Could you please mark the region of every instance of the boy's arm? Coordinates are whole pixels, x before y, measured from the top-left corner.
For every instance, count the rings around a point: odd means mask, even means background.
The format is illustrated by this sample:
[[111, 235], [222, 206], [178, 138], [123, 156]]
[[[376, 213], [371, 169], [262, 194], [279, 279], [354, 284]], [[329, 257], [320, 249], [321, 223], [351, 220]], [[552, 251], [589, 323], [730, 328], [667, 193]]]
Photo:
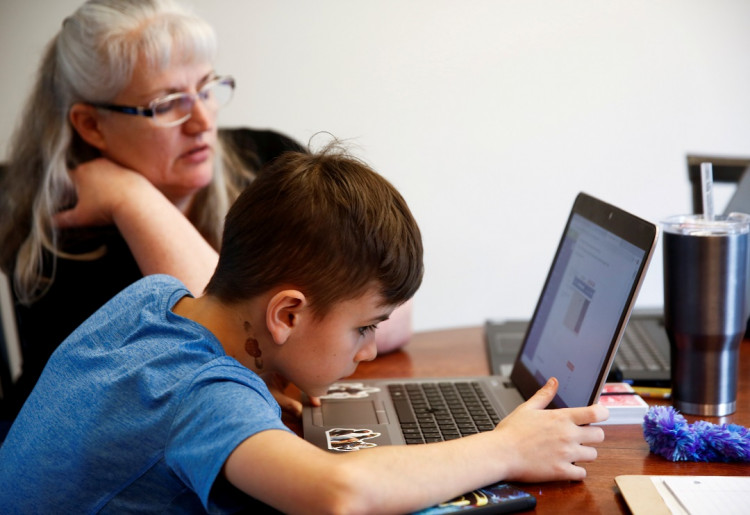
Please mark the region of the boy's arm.
[[600, 406], [555, 410], [543, 410], [556, 394], [557, 382], [552, 380], [532, 398], [502, 421], [494, 431], [440, 443], [411, 446], [386, 446], [338, 455], [326, 452], [291, 434], [273, 430], [262, 432], [247, 439], [234, 450], [225, 464], [224, 473], [230, 482], [250, 495], [285, 512], [315, 512], [326, 511], [348, 513], [368, 512], [383, 513], [403, 513], [426, 507], [497, 481], [506, 480], [535, 481], [583, 479], [587, 471], [574, 463], [595, 460], [597, 451], [590, 444], [602, 441], [604, 433], [600, 427], [581, 427], [607, 418], [607, 409]]

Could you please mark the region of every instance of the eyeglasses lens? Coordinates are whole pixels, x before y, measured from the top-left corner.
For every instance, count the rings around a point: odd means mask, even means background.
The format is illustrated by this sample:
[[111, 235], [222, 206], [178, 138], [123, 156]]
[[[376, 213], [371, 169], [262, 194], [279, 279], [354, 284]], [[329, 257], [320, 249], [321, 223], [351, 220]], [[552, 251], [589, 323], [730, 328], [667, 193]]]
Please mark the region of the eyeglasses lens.
[[190, 118], [196, 98], [199, 98], [207, 109], [214, 112], [228, 104], [233, 95], [234, 83], [232, 79], [220, 79], [207, 85], [195, 95], [184, 93], [174, 94], [157, 101], [152, 104], [155, 122], [160, 125], [167, 126], [173, 126], [184, 122]]

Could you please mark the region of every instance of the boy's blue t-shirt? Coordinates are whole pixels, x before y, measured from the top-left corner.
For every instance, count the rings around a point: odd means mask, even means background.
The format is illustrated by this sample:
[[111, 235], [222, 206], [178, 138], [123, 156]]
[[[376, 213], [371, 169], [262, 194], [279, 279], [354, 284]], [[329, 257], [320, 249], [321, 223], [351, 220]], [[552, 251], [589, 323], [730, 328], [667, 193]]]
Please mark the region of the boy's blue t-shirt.
[[243, 440], [258, 432], [270, 429], [288, 430], [282, 422], [280, 408], [260, 377], [226, 354], [218, 340], [204, 327], [170, 311], [179, 299], [190, 293], [178, 280], [167, 276], [148, 276], [121, 292], [72, 333], [51, 357], [37, 385], [16, 420], [0, 450], [0, 506], [4, 513], [127, 512], [233, 511], [246, 500], [219, 473], [228, 456]]

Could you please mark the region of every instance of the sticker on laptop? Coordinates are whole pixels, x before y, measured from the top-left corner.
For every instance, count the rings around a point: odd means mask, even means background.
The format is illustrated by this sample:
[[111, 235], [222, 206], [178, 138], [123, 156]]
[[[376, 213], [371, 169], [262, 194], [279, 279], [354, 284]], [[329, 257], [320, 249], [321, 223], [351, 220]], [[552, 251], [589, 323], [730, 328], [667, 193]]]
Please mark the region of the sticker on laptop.
[[329, 450], [344, 452], [356, 451], [377, 446], [377, 444], [372, 442], [365, 442], [364, 440], [370, 439], [378, 437], [381, 433], [375, 432], [369, 429], [334, 428], [326, 431], [327, 444]]
[[359, 399], [368, 397], [372, 393], [380, 392], [380, 388], [370, 386], [366, 386], [362, 383], [333, 383], [328, 389], [326, 394], [320, 397], [322, 399]]

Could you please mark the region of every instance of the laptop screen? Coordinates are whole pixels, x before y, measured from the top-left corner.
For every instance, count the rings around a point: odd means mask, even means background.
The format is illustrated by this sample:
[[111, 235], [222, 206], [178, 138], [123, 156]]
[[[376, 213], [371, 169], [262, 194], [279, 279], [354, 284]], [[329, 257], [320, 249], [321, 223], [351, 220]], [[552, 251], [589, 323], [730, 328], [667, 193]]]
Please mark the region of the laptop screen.
[[[618, 234], [618, 225], [606, 228], [574, 209], [569, 219], [531, 323], [528, 329], [523, 347], [514, 367], [514, 383], [517, 375], [526, 383], [533, 378], [529, 394], [553, 376], [559, 380], [560, 386], [554, 403], [556, 407], [583, 406], [593, 402], [592, 391], [597, 392], [597, 382], [603, 382], [603, 374], [595, 375], [592, 371], [601, 370], [606, 374], [608, 362], [614, 353], [620, 330], [624, 324], [631, 298], [635, 295], [642, 269], [649, 257], [650, 245], [632, 243], [625, 235]], [[622, 213], [615, 213], [612, 217], [608, 215], [598, 221], [608, 225]], [[521, 384], [519, 388], [526, 397]]]

